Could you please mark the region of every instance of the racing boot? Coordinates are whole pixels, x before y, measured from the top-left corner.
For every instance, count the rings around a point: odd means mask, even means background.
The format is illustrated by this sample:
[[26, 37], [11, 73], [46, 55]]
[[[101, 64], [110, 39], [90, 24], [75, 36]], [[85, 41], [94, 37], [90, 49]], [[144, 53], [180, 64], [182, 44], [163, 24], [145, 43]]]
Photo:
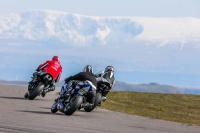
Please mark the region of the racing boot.
[[28, 98], [29, 94], [27, 91], [24, 96], [24, 98]]
[[56, 90], [55, 89], [55, 86], [50, 86], [49, 88], [45, 90], [41, 93], [42, 97], [45, 97], [46, 93], [52, 91]]
[[48, 93], [44, 90], [41, 94], [42, 97], [45, 97], [45, 94]]
[[106, 96], [102, 96], [102, 100], [104, 103], [107, 99], [107, 97]]

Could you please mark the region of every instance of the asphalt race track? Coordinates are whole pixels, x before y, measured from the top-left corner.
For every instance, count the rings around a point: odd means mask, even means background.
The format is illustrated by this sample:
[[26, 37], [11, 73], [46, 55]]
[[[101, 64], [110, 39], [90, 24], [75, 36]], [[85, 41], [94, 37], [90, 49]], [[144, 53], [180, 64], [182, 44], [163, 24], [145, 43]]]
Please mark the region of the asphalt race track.
[[28, 100], [23, 98], [25, 91], [26, 93], [27, 86], [3, 85], [1, 83], [0, 88], [0, 133], [5, 133], [9, 132], [14, 133], [51, 133], [105, 133], [200, 133], [200, 126], [194, 126], [165, 121], [130, 115], [99, 109], [97, 108], [93, 110], [93, 112], [88, 113], [83, 110], [77, 111], [71, 116], [67, 116], [61, 113], [57, 113], [55, 114], [51, 113], [50, 109], [53, 103], [56, 96], [55, 92], [51, 92], [47, 94], [45, 98], [38, 97], [34, 100]]

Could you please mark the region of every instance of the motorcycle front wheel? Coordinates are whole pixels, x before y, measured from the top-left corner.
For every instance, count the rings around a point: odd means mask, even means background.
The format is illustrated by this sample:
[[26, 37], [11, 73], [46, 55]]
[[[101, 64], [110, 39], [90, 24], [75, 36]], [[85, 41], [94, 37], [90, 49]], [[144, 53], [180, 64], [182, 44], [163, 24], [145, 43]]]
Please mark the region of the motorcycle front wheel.
[[51, 110], [52, 111], [50, 112], [55, 113], [58, 111], [57, 106], [57, 102], [56, 102], [52, 105]]

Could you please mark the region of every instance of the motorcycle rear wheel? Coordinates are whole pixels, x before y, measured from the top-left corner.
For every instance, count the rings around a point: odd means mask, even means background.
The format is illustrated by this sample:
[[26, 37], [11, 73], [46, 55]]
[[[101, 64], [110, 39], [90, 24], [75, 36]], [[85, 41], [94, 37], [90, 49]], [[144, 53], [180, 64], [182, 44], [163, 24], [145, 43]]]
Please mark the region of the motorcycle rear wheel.
[[86, 107], [83, 109], [87, 112], [91, 112], [99, 103], [102, 97], [102, 94], [98, 92], [97, 91], [96, 95], [93, 107]]
[[37, 97], [44, 88], [45, 86], [41, 81], [36, 88], [30, 93], [28, 99], [31, 100], [35, 99], [35, 97]]
[[80, 106], [83, 100], [83, 97], [79, 95], [75, 95], [70, 101], [71, 102], [67, 105], [66, 106], [64, 110], [64, 114], [67, 115], [72, 115]]

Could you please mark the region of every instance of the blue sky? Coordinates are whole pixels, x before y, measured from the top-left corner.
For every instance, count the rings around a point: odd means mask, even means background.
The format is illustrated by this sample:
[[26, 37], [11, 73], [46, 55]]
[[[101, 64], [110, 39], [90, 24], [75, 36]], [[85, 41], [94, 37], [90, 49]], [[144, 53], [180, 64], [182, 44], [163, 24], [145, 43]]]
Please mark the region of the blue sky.
[[200, 1], [198, 0], [168, 0], [164, 1], [162, 0], [124, 0], [126, 1], [120, 0], [58, 0], [60, 1], [52, 0], [0, 0], [0, 15], [9, 13], [22, 11], [28, 9], [45, 9], [62, 11], [72, 13], [97, 16], [131, 16], [158, 17], [196, 17], [200, 18]]
[[[115, 46], [115, 52], [113, 56], [113, 47], [99, 46], [94, 47], [74, 48], [69, 49], [70, 51], [67, 57], [56, 51], [45, 55], [35, 54], [31, 54], [32, 50], [29, 44], [21, 49], [28, 48], [30, 52], [22, 51], [18, 51], [17, 46], [8, 46], [0, 43], [2, 46], [0, 50], [0, 58], [6, 59], [0, 66], [0, 68], [7, 68], [0, 70], [0, 79], [4, 78], [8, 80], [19, 80], [30, 79], [32, 72], [39, 64], [52, 57], [53, 53], [60, 54], [64, 68], [62, 79], [70, 75], [75, 73], [83, 68], [83, 64], [92, 62], [94, 67], [96, 68], [95, 72], [103, 70], [108, 63], [114, 64], [116, 72], [116, 80], [135, 84], [144, 83], [155, 82], [163, 84], [168, 84], [177, 86], [196, 87], [200, 88], [200, 70], [198, 70], [200, 63], [200, 50], [191, 48], [191, 51], [189, 46], [180, 51], [180, 48], [170, 49], [166, 52], [165, 48], [156, 49], [152, 46], [144, 47], [138, 46], [124, 45]], [[191, 17], [200, 18], [200, 0], [165, 0], [167, 1], [159, 0], [124, 0], [126, 1], [118, 0], [58, 0], [60, 1], [51, 0], [0, 0], [0, 15], [5, 15], [10, 13], [23, 11], [31, 9], [43, 9], [60, 11], [92, 16], [114, 16], [147, 17], [168, 18]], [[109, 52], [104, 55], [105, 59], [101, 58], [95, 59], [95, 57], [91, 57], [94, 51], [98, 54], [98, 49], [103, 50], [106, 48]], [[1, 52], [3, 48], [10, 50], [7, 53]], [[87, 61], [85, 58], [85, 54], [84, 50], [88, 52]], [[80, 53], [76, 53], [76, 51], [83, 51]], [[10, 55], [14, 50], [13, 54], [17, 55]], [[30, 66], [25, 68], [26, 64]], [[21, 68], [19, 70], [15, 65]], [[9, 71], [6, 74], [4, 70]], [[40, 47], [46, 47], [45, 45]], [[36, 53], [38, 52], [36, 48]]]

